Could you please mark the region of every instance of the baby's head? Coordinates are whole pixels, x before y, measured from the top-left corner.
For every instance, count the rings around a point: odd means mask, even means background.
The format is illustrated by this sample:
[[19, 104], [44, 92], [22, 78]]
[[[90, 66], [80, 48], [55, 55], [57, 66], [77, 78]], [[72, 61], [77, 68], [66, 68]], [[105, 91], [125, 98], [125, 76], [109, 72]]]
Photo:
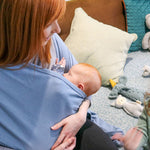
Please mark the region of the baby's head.
[[69, 72], [64, 74], [64, 77], [74, 84], [79, 88], [84, 91], [87, 96], [91, 95], [97, 92], [101, 86], [101, 76], [97, 69], [91, 65], [85, 63], [81, 63], [73, 66], [72, 67], [69, 71]]

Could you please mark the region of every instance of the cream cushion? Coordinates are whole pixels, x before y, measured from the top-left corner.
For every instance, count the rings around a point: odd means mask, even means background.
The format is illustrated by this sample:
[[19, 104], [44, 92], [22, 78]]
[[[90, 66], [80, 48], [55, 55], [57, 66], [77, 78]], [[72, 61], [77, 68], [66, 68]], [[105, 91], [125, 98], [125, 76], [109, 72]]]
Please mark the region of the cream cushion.
[[82, 8], [76, 8], [75, 10], [75, 14], [72, 23], [70, 33], [67, 38], [66, 37], [65, 43], [77, 60], [80, 64], [82, 62], [91, 64], [92, 65], [98, 69], [102, 77], [102, 85], [107, 86], [105, 85], [109, 85], [109, 79], [113, 79], [116, 83], [117, 82], [119, 77], [123, 74], [123, 70], [129, 49], [133, 41], [137, 40], [137, 35], [135, 34], [130, 34], [115, 27], [109, 25], [103, 24], [103, 23], [96, 20], [87, 15]]

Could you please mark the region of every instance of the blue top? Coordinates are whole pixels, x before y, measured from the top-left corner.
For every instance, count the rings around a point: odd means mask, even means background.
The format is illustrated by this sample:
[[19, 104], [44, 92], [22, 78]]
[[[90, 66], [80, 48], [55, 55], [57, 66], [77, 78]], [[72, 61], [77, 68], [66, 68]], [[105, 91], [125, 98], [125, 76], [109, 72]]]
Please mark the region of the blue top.
[[[30, 64], [28, 66], [20, 70], [13, 71], [0, 68], [0, 145], [6, 146], [18, 150], [49, 150], [53, 144], [54, 144], [60, 133], [60, 129], [56, 131], [53, 131], [49, 128], [66, 117], [77, 112], [79, 107], [82, 102], [86, 97], [85, 93], [61, 75], [48, 69], [43, 69], [39, 66]], [[66, 64], [65, 73], [70, 69], [72, 65], [76, 64], [77, 62], [73, 56], [58, 35], [54, 34], [52, 38], [54, 45], [57, 57], [60, 61], [63, 56], [66, 60]], [[92, 121], [96, 123], [110, 136], [117, 132], [121, 132], [123, 131], [115, 127], [108, 124], [102, 120], [94, 113], [89, 111], [90, 116]], [[11, 69], [15, 69], [21, 66], [14, 66], [16, 67], [11, 67]]]
[[[20, 70], [13, 71], [11, 70], [0, 69], [0, 144], [6, 146], [16, 149], [23, 150], [49, 150], [54, 143], [58, 136], [61, 130], [53, 131], [50, 128], [50, 127], [64, 118], [71, 114], [75, 113], [78, 109], [81, 103], [86, 96], [85, 93], [78, 88], [62, 76], [54, 72], [47, 69], [43, 69], [38, 66], [29, 63], [29, 66]], [[66, 60], [67, 64], [66, 71], [76, 62], [74, 58], [60, 39], [56, 34], [53, 37], [54, 45], [55, 43], [56, 53], [60, 60], [64, 55]], [[20, 66], [14, 66], [16, 67], [11, 67], [11, 69], [15, 69]]]

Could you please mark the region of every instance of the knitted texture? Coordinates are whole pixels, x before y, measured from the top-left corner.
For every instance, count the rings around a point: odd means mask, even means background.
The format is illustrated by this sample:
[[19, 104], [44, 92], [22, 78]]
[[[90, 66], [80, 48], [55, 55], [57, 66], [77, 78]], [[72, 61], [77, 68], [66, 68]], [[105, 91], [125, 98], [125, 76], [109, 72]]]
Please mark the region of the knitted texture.
[[108, 97], [109, 99], [113, 99], [117, 98], [119, 94], [120, 94], [126, 97], [127, 98], [131, 99], [133, 101], [137, 101], [137, 100], [142, 102], [143, 103], [144, 98], [144, 94], [145, 92], [140, 90], [133, 87], [130, 87], [126, 86], [127, 81], [127, 77], [125, 76], [121, 76], [119, 79], [118, 83], [114, 86]]
[[127, 19], [128, 31], [130, 33], [136, 33], [138, 35], [138, 39], [133, 43], [132, 44], [129, 50], [129, 52], [138, 51], [138, 50], [142, 50], [142, 41], [143, 37], [148, 30], [147, 26], [146, 28], [145, 20], [145, 16], [149, 13], [150, 13], [150, 0], [124, 0], [126, 7], [126, 15]]

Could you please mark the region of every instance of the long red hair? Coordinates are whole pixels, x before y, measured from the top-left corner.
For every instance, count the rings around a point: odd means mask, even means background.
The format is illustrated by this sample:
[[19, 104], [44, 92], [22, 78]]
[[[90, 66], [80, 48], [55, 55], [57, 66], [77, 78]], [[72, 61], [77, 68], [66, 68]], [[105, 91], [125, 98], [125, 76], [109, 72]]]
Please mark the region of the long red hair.
[[42, 40], [44, 39], [44, 35], [43, 32], [47, 24], [49, 24], [60, 17], [64, 12], [65, 10], [65, 0], [1, 0], [0, 3], [0, 67], [4, 67], [13, 66], [20, 64], [24, 64], [24, 66], [26, 65], [32, 60], [39, 58], [43, 67], [50, 63], [50, 57], [51, 59], [50, 51], [51, 41], [48, 42], [46, 46], [42, 47]]

